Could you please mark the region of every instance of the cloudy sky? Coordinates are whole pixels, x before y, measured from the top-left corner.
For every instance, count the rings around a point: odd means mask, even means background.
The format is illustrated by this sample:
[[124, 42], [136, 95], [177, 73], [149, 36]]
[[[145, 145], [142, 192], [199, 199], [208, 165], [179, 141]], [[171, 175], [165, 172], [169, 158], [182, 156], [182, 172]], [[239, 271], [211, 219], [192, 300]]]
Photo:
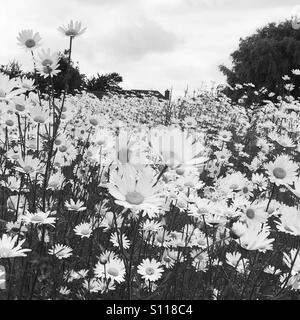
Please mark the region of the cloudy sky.
[[22, 64], [24, 69], [31, 68], [30, 56], [17, 46], [16, 36], [21, 29], [33, 29], [39, 32], [43, 39], [43, 47], [57, 51], [65, 49], [69, 41], [57, 32], [57, 27], [73, 19], [82, 21], [88, 29], [86, 33], [75, 41], [73, 59], [79, 62], [81, 72], [89, 76], [98, 73], [119, 72], [124, 78], [123, 87], [131, 89], [156, 89], [162, 91], [172, 87], [176, 95], [181, 94], [187, 86], [192, 90], [200, 87], [205, 83], [209, 85], [212, 81], [223, 84], [225, 79], [218, 69], [218, 65], [223, 64], [230, 65], [230, 53], [237, 48], [240, 37], [245, 37], [269, 22], [283, 20], [300, 11], [299, 0], [141, 0], [10, 0], [1, 2], [0, 21], [2, 43], [0, 53], [0, 65], [16, 58]]

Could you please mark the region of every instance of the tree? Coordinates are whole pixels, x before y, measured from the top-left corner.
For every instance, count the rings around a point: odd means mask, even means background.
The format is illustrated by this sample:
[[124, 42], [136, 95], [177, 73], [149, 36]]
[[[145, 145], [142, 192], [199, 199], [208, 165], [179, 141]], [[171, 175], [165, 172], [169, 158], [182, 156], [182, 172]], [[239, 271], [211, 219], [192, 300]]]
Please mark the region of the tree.
[[[299, 76], [295, 76], [291, 75], [291, 69], [300, 69], [300, 30], [295, 30], [292, 26], [292, 20], [287, 20], [278, 24], [272, 23], [256, 31], [256, 33], [244, 39], [240, 39], [239, 48], [231, 54], [232, 60], [232, 69], [222, 65], [219, 68], [227, 78], [227, 82], [230, 86], [234, 86], [235, 84], [252, 83], [259, 89], [264, 87], [278, 95], [282, 95], [284, 91], [284, 82], [281, 77], [285, 75], [290, 75], [296, 88], [290, 93], [295, 97], [300, 95], [300, 81]], [[237, 91], [232, 91], [227, 88], [226, 93], [235, 101], [239, 100], [241, 93]]]
[[123, 80], [122, 76], [115, 72], [112, 73], [109, 73], [104, 75], [100, 75], [98, 72], [96, 77], [94, 76], [90, 79], [87, 80], [87, 84], [86, 86], [87, 90], [92, 91], [105, 91], [103, 92], [110, 91], [118, 91], [122, 89], [119, 85]]
[[[75, 94], [84, 90], [101, 92], [102, 94], [109, 91], [112, 92], [117, 92], [121, 90], [120, 84], [123, 80], [122, 76], [115, 72], [101, 75], [97, 72], [97, 76], [92, 76], [89, 80], [85, 75], [80, 73], [79, 64], [75, 65], [72, 60], [70, 64], [69, 71], [68, 73], [68, 52], [67, 50], [63, 53], [59, 53], [60, 58], [58, 68], [61, 72], [54, 78], [53, 87], [55, 96], [60, 96], [63, 90], [65, 90], [66, 82], [68, 83], [67, 90], [68, 94]], [[29, 72], [25, 73], [18, 62], [14, 60], [6, 65], [0, 66], [0, 71], [12, 78], [24, 76], [28, 78], [35, 79], [41, 93], [47, 95], [51, 89], [51, 82], [49, 78], [45, 78], [34, 72]]]
[[9, 76], [11, 78], [9, 79], [21, 76], [23, 72], [21, 68], [22, 67], [20, 63], [18, 61], [14, 60], [12, 61], [11, 61], [6, 65], [1, 65], [0, 68], [0, 72], [4, 73], [4, 74]]
[[[69, 71], [68, 73], [68, 52], [67, 50], [63, 53], [59, 53], [60, 58], [59, 60], [59, 64], [58, 68], [60, 72], [54, 79], [53, 84], [55, 95], [58, 96], [65, 90], [66, 80], [68, 84], [67, 94], [75, 94], [79, 92], [85, 88], [86, 80], [86, 76], [80, 73], [79, 66], [75, 65], [72, 60], [70, 64]], [[37, 79], [39, 84], [39, 88], [42, 93], [48, 93], [50, 83], [48, 78], [44, 78], [38, 75], [37, 74]], [[33, 75], [31, 72], [31, 76]], [[68, 74], [68, 79], [67, 77]]]

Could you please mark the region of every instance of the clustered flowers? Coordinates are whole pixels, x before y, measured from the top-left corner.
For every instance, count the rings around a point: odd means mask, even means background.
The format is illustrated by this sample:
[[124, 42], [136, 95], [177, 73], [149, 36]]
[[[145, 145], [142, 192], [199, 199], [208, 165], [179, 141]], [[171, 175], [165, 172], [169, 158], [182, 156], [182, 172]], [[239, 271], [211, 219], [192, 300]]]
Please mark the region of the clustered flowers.
[[[171, 102], [172, 112], [169, 104], [152, 97], [124, 97], [116, 95], [100, 100], [85, 92], [75, 95], [40, 97], [37, 84], [33, 79], [13, 78], [0, 74], [0, 188], [5, 191], [4, 203], [0, 205], [0, 263], [6, 267], [15, 268], [9, 272], [8, 282], [12, 277], [30, 284], [8, 288], [20, 299], [34, 296], [43, 299], [84, 299], [88, 296], [97, 299], [114, 298], [168, 298], [225, 299], [230, 284], [235, 298], [265, 298], [262, 287], [269, 286], [274, 297], [285, 291], [300, 289], [300, 260], [299, 256], [300, 214], [299, 206], [300, 190], [300, 130], [300, 102], [290, 96], [291, 85], [289, 76], [284, 77], [286, 93], [277, 103], [265, 100], [257, 110], [244, 107], [242, 99], [236, 106], [219, 90], [200, 91]], [[22, 30], [18, 37], [18, 44], [32, 55], [36, 71], [49, 80], [50, 86], [59, 72], [59, 55], [49, 49], [39, 51], [42, 44], [41, 36], [32, 30]], [[85, 32], [80, 22], [71, 21], [67, 26], [59, 27], [59, 31], [70, 40], [70, 58], [73, 40]], [[252, 84], [238, 84], [231, 90], [256, 89]], [[255, 128], [254, 144], [247, 143]], [[300, 75], [300, 70], [293, 69], [293, 75]], [[1, 277], [4, 273], [0, 270], [0, 285], [5, 281]]]

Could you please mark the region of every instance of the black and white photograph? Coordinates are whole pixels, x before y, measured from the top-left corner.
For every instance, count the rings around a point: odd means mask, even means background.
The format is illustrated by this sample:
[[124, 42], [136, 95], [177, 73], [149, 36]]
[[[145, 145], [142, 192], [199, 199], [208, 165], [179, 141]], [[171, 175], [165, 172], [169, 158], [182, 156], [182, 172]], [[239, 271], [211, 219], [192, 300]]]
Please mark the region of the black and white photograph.
[[96, 301], [101, 307], [97, 313], [106, 319], [135, 319], [164, 316], [199, 317], [201, 305], [206, 300], [212, 310], [223, 300], [247, 301], [300, 300], [300, 0], [37, 0], [1, 0], [0, 23], [2, 44], [0, 50], [0, 301]]

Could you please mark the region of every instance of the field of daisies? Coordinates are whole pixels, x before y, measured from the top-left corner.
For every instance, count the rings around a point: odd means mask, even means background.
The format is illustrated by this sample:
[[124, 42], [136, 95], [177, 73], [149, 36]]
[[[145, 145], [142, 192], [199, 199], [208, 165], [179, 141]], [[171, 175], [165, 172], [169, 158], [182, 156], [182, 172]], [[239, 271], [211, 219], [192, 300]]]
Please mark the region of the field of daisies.
[[[218, 88], [204, 89], [171, 101], [161, 101], [153, 97], [127, 98], [118, 95], [105, 97], [101, 100], [86, 92], [72, 96], [67, 94], [68, 82], [62, 95], [58, 99], [50, 89], [48, 95], [40, 95], [38, 82], [33, 79], [12, 78], [0, 73], [0, 300], [68, 300], [157, 299], [232, 300], [298, 299], [300, 286], [300, 176], [300, 102], [289, 94], [294, 87], [290, 80], [300, 75], [300, 70], [291, 70], [291, 75], [282, 75], [286, 93], [277, 97], [263, 88], [257, 89], [251, 84], [237, 84], [232, 90], [251, 91], [257, 96], [267, 93], [269, 99], [245, 108], [246, 93], [238, 104], [234, 104]], [[24, 51], [24, 59], [33, 59], [34, 71], [48, 79], [51, 88], [59, 71], [58, 54], [40, 48], [41, 37], [31, 30], [22, 30], [17, 38]], [[59, 28], [69, 42], [69, 61], [84, 30], [79, 22]]]

